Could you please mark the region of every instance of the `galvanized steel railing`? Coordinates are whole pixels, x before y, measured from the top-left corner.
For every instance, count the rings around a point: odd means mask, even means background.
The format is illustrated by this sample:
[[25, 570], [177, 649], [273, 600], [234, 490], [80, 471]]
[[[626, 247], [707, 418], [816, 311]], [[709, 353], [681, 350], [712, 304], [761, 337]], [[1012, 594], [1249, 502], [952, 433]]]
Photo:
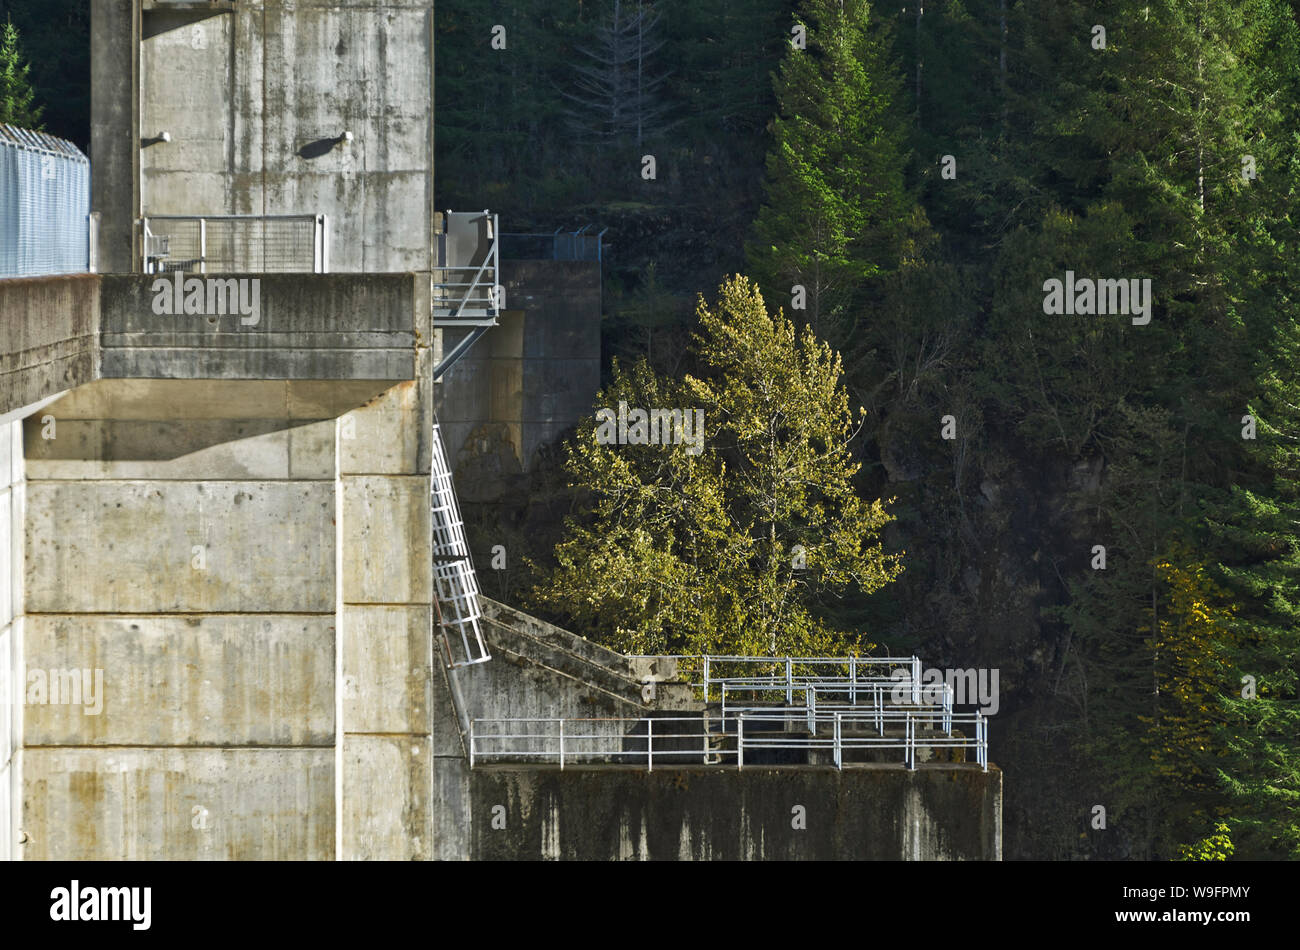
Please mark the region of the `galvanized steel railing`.
[[[690, 658], [701, 660], [703, 696], [707, 705], [716, 693], [721, 706], [707, 708], [698, 716], [623, 718], [480, 718], [469, 723], [468, 746], [471, 763], [496, 760], [535, 760], [558, 763], [642, 763], [651, 770], [655, 762], [744, 765], [746, 750], [828, 751], [836, 767], [843, 768], [845, 752], [868, 749], [897, 749], [907, 768], [916, 769], [918, 750], [955, 749], [973, 750], [977, 765], [988, 771], [987, 719], [982, 712], [954, 713], [954, 688], [946, 682], [922, 685], [920, 660], [916, 657], [766, 657], [709, 655]], [[907, 676], [880, 675], [905, 670]]]
[[282, 272], [329, 273], [330, 242], [328, 216], [324, 214], [285, 214], [281, 215], [151, 215], [141, 219], [144, 274], [178, 271], [193, 273], [271, 273]]
[[[918, 697], [912, 692], [913, 683], [883, 678], [868, 680], [804, 682], [791, 685], [763, 683], [751, 684], [723, 681], [721, 685], [721, 714], [724, 724], [729, 715], [770, 713], [788, 718], [802, 716], [806, 718], [809, 732], [815, 735], [820, 713], [831, 714], [841, 711], [870, 714], [883, 735], [883, 723], [891, 707], [895, 710], [905, 707], [918, 716], [928, 716], [940, 724], [944, 731], [951, 732], [954, 695], [952, 687], [946, 683], [927, 686], [924, 694]], [[758, 696], [784, 690], [787, 696], [801, 695], [804, 704], [800, 707], [788, 699], [783, 706], [752, 699], [748, 704], [734, 700], [728, 703], [728, 694], [750, 694]], [[899, 689], [906, 689], [911, 696], [901, 701], [896, 694]], [[924, 695], [938, 690], [935, 702], [927, 701]]]
[[[834, 766], [843, 769], [845, 752], [862, 749], [895, 749], [902, 752], [904, 766], [916, 770], [918, 750], [967, 749], [974, 751], [976, 764], [988, 771], [987, 718], [981, 713], [952, 715], [951, 724], [970, 726], [974, 735], [920, 732], [921, 725], [933, 715], [905, 709], [885, 712], [887, 722], [902, 729], [898, 735], [845, 734], [845, 725], [876, 722], [876, 712], [818, 712], [816, 721], [830, 724], [830, 735], [775, 735], [754, 731], [784, 721], [784, 717], [767, 713], [736, 715], [732, 732], [726, 729], [727, 720], [707, 717], [577, 718], [477, 718], [470, 721], [468, 743], [470, 767], [489, 761], [533, 760], [565, 766], [576, 764], [643, 764], [651, 772], [656, 762], [681, 765], [724, 764], [730, 759], [739, 770], [744, 768], [746, 750], [829, 750]], [[714, 745], [720, 737], [735, 736], [733, 749]], [[717, 720], [722, 731], [713, 731], [709, 724]]]
[[494, 326], [504, 305], [504, 290], [499, 283], [500, 265], [499, 217], [485, 210], [480, 213], [445, 212], [440, 217], [441, 229], [436, 236], [434, 275], [432, 286], [432, 307], [435, 324], [446, 326]]
[[[702, 686], [704, 700], [710, 701], [714, 688], [726, 683], [741, 685], [768, 685], [773, 689], [784, 689], [788, 703], [792, 702], [794, 687], [801, 684], [823, 682], [830, 679], [852, 683], [879, 679], [878, 670], [909, 669], [908, 682], [912, 691], [912, 702], [919, 704], [921, 700], [921, 660], [914, 655], [907, 657], [771, 657], [706, 655], [689, 658], [702, 660]], [[722, 676], [716, 675], [720, 668], [728, 672], [750, 668], [775, 669], [775, 673]]]

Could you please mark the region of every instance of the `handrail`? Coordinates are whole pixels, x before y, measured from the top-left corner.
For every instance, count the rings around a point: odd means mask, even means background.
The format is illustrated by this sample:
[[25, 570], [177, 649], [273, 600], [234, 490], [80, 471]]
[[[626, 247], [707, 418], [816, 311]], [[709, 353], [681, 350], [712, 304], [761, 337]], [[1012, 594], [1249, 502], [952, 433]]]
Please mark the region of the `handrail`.
[[[735, 717], [735, 749], [709, 748], [709, 717], [492, 717], [472, 719], [468, 728], [470, 768], [485, 759], [541, 759], [554, 761], [561, 767], [582, 760], [625, 758], [644, 761], [647, 771], [653, 771], [656, 758], [686, 757], [689, 765], [704, 765], [709, 757], [734, 759], [737, 769], [744, 768], [746, 748], [797, 750], [830, 749], [835, 767], [843, 769], [846, 749], [901, 749], [906, 769], [918, 768], [918, 749], [974, 749], [976, 765], [988, 772], [987, 719], [982, 713], [954, 714], [953, 722], [974, 726], [974, 735], [922, 735], [918, 728], [927, 717], [911, 709], [885, 713], [886, 720], [903, 723], [903, 736], [846, 734], [844, 726], [859, 722], [873, 722], [876, 712], [855, 713], [838, 710], [831, 713], [817, 713], [815, 721], [832, 723], [831, 737], [819, 736], [812, 730], [808, 736], [754, 734], [745, 727], [774, 717], [741, 712]], [[550, 727], [547, 731], [508, 731], [518, 725], [542, 723]], [[500, 749], [484, 748], [494, 742], [526, 743], [533, 747]], [[688, 722], [689, 728], [663, 732], [663, 725]], [[599, 731], [598, 724], [615, 724], [614, 731]], [[703, 737], [703, 749], [695, 743]], [[635, 731], [644, 724], [644, 734]]]
[[[158, 273], [167, 270], [169, 261], [173, 262], [172, 270], [191, 270], [197, 267], [197, 272], [299, 272], [328, 273], [330, 268], [329, 217], [322, 213], [286, 213], [282, 214], [150, 214], [139, 218], [142, 236], [143, 273]], [[168, 222], [190, 224], [191, 228], [165, 229], [166, 233], [155, 234], [150, 222]], [[283, 224], [296, 222], [310, 227], [310, 231], [278, 228], [267, 231], [267, 223]], [[224, 224], [218, 240], [210, 240], [209, 223]], [[211, 249], [214, 244], [222, 248], [217, 253]]]

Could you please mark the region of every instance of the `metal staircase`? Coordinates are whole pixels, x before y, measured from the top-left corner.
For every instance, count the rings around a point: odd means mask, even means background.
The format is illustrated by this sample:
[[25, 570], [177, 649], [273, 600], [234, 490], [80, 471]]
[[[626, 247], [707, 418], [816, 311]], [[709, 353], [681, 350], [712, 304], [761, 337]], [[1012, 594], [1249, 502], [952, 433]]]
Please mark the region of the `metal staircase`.
[[480, 595], [448, 464], [439, 426], [435, 415], [431, 428], [431, 528], [436, 621], [441, 629], [448, 667], [457, 668], [484, 662], [491, 658], [482, 636]]

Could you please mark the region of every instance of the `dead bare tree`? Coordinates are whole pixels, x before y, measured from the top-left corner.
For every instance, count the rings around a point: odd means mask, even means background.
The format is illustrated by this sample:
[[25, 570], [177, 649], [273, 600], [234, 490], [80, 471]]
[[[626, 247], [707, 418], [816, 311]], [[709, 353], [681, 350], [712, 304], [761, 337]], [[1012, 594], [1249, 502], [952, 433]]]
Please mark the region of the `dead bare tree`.
[[657, 30], [662, 16], [637, 1], [634, 13], [623, 0], [614, 0], [610, 18], [596, 29], [591, 46], [577, 49], [589, 62], [573, 65], [574, 89], [561, 93], [577, 106], [566, 111], [571, 126], [584, 144], [607, 148], [633, 141], [638, 148], [648, 140], [664, 133], [671, 125], [666, 119], [670, 106], [662, 100], [662, 89], [670, 74], [653, 72], [651, 59], [664, 45]]

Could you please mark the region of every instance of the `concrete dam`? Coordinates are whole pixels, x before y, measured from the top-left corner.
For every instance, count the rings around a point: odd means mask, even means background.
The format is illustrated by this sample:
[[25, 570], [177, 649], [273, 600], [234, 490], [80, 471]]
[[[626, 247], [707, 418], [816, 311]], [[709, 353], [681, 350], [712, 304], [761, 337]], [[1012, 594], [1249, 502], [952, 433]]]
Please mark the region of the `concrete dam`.
[[[92, 119], [84, 266], [36, 263], [0, 271], [0, 741], [0, 857], [16, 860], [310, 860], [755, 859], [1000, 860], [1003, 776], [988, 758], [988, 717], [963, 711], [947, 685], [922, 687], [917, 657], [629, 657], [483, 595], [464, 536], [455, 487], [481, 433], [493, 431], [521, 466], [591, 411], [600, 376], [600, 261], [511, 257], [500, 249], [504, 214], [438, 208], [433, 164], [435, 4], [425, 0], [108, 1], [92, 5]], [[0, 145], [71, 166], [86, 162], [67, 142], [13, 130]], [[43, 241], [15, 229], [0, 242]]]

